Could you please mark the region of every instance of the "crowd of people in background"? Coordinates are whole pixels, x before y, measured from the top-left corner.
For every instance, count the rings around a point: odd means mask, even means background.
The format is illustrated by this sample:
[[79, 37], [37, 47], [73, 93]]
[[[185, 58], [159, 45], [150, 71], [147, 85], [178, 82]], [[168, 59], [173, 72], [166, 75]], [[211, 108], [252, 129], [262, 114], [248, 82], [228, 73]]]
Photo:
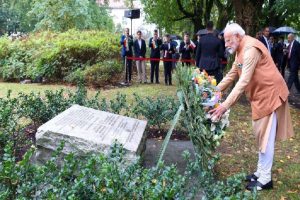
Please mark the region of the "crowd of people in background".
[[289, 72], [290, 72], [289, 76], [287, 80], [287, 85], [290, 90], [294, 83], [299, 94], [300, 92], [300, 87], [298, 73], [299, 68], [300, 64], [300, 46], [299, 42], [295, 40], [295, 35], [292, 33], [288, 34], [287, 40], [288, 44], [284, 44], [284, 37], [282, 36], [278, 37], [271, 35], [269, 27], [265, 27], [262, 32], [258, 32], [255, 37], [264, 44], [269, 51], [272, 57], [274, 62], [281, 74], [285, 79], [285, 71], [286, 67], [289, 68]]
[[[226, 52], [224, 39], [222, 33], [216, 34], [213, 23], [214, 22], [210, 21], [206, 24], [206, 34], [196, 34], [197, 39], [193, 41], [189, 33], [185, 32], [183, 39], [180, 44], [172, 40], [169, 34], [165, 34], [162, 39], [159, 37], [157, 29], [153, 31], [153, 35], [147, 43], [143, 38], [141, 31], [137, 31], [135, 40], [130, 33], [128, 28], [125, 29], [125, 33], [121, 36], [122, 56], [125, 68], [125, 83], [131, 84], [132, 78], [132, 68], [133, 61], [135, 61], [137, 70], [137, 81], [140, 83], [148, 83], [146, 66], [146, 62], [150, 60], [150, 83], [154, 83], [159, 84], [159, 64], [162, 60], [164, 68], [164, 80], [166, 85], [172, 85], [172, 72], [178, 63], [179, 57], [182, 65], [188, 67], [195, 64], [200, 70], [204, 70], [210, 75], [215, 77], [218, 83], [222, 80], [224, 71], [227, 64], [228, 52]], [[298, 73], [300, 62], [300, 46], [299, 42], [295, 40], [295, 36], [292, 33], [288, 35], [288, 44], [284, 44], [284, 36], [276, 37], [270, 34], [269, 27], [265, 27], [262, 31], [256, 34], [256, 38], [263, 43], [270, 53], [278, 69], [284, 78], [286, 66], [290, 69], [290, 74], [287, 81], [288, 88], [291, 89], [293, 83], [300, 94], [300, 87]], [[150, 50], [150, 58], [146, 58], [147, 45]]]

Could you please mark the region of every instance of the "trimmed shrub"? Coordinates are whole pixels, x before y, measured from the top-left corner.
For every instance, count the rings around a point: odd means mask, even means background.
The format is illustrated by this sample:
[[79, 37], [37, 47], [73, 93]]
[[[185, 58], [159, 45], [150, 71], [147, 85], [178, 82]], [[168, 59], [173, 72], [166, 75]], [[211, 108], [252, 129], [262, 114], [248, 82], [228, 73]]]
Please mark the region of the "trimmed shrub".
[[[87, 69], [91, 66], [99, 71], [102, 71], [100, 69], [92, 65], [106, 64], [106, 61], [114, 60], [115, 65], [120, 64], [118, 63], [120, 48], [117, 36], [108, 32], [94, 31], [82, 31], [70, 30], [63, 33], [44, 32], [31, 34], [27, 38], [20, 40], [10, 41], [5, 37], [0, 38], [0, 75], [4, 80], [13, 81], [19, 80], [27, 78], [35, 79], [39, 77], [45, 77], [51, 81], [63, 81], [74, 72]], [[104, 78], [108, 74], [105, 72]]]
[[86, 68], [83, 72], [84, 79], [86, 83], [94, 85], [102, 86], [108, 83], [112, 83], [119, 79], [122, 74], [122, 72], [123, 68], [121, 64], [115, 60], [110, 60], [112, 61], [104, 61], [91, 66]]

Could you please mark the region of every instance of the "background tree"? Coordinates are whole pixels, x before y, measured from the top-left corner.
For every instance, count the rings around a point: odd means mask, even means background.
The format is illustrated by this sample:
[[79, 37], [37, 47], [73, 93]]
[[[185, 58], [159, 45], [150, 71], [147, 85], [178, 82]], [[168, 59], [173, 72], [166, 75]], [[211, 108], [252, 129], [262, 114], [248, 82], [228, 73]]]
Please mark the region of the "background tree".
[[[191, 27], [193, 30], [193, 32], [197, 32], [200, 29], [204, 28], [207, 21], [211, 20], [211, 14], [214, 4], [214, 0], [193, 0], [189, 1], [181, 0], [158, 0], [154, 1], [144, 0], [140, 0], [144, 5], [144, 10], [146, 14], [146, 19], [150, 22], [156, 23], [159, 27], [165, 28], [167, 32], [173, 31], [175, 26], [176, 27], [184, 25], [186, 28]], [[186, 30], [185, 28], [180, 31]]]
[[228, 22], [234, 18], [233, 5], [232, 0], [215, 0], [214, 3], [216, 5], [218, 14], [216, 26], [220, 30], [224, 28]]
[[261, 28], [260, 25], [260, 18], [262, 14], [262, 7], [264, 3], [265, 0], [232, 0], [233, 5], [235, 14], [235, 21], [242, 26], [247, 34], [254, 36], [257, 31]]
[[158, 25], [158, 27], [163, 28], [168, 32], [181, 32], [188, 30], [195, 33], [200, 29], [202, 29], [208, 20], [214, 20], [217, 29], [222, 30], [229, 21], [234, 21], [240, 24], [245, 30], [247, 34], [253, 35], [264, 26], [272, 26], [277, 27], [285, 25], [288, 25], [300, 30], [300, 6], [297, 6], [295, 0], [193, 0], [189, 1], [179, 0], [156, 0], [152, 1], [146, 0], [142, 0], [147, 20]]
[[265, 25], [270, 25], [276, 27], [287, 25], [292, 27], [296, 29], [296, 30], [300, 30], [300, 22], [299, 24], [300, 18], [300, 8], [299, 3], [294, 0], [268, 0], [266, 5], [264, 8], [264, 14], [266, 17]]
[[24, 32], [28, 32], [34, 29], [34, 26], [36, 22], [36, 19], [31, 16], [26, 15], [31, 9], [31, 7], [33, 0], [0, 0], [0, 35], [2, 32], [2, 34], [6, 32], [18, 32], [16, 31]]
[[91, 1], [87, 0], [63, 0], [65, 1], [57, 0], [36, 0], [31, 11], [31, 15], [35, 15], [39, 22], [36, 25], [36, 29], [46, 29], [60, 31], [65, 31], [72, 28], [81, 29], [109, 28], [113, 28], [113, 23], [111, 18], [108, 14], [107, 10], [96, 5], [95, 0]]

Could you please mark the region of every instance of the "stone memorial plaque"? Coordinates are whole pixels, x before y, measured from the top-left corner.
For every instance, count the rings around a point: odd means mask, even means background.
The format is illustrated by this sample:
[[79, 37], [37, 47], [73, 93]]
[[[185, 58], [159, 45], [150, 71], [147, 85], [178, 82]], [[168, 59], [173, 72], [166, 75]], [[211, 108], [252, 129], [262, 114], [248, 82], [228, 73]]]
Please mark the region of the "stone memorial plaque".
[[63, 153], [68, 153], [72, 152], [79, 156], [91, 153], [106, 153], [109, 151], [110, 147], [116, 140], [123, 145], [127, 151], [126, 157], [130, 160], [135, 159], [140, 155], [145, 147], [146, 136], [144, 132], [147, 122], [145, 121], [110, 113], [89, 108], [77, 105], [74, 105], [38, 128], [36, 136], [36, 143], [38, 149], [36, 159], [42, 161], [45, 157], [49, 157], [50, 152], [57, 149], [60, 144], [61, 140], [65, 141], [65, 145]]

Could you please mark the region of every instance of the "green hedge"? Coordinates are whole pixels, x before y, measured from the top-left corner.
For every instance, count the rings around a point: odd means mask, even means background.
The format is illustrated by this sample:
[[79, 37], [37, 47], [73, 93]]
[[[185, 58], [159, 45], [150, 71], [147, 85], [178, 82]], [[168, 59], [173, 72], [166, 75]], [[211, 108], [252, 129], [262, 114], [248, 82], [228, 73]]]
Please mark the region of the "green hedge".
[[[223, 181], [216, 180], [212, 174], [200, 167], [200, 163], [190, 159], [190, 154], [186, 152], [184, 156], [188, 163], [185, 172], [180, 176], [175, 165], [167, 166], [162, 162], [156, 167], [148, 169], [141, 166], [137, 163], [133, 163], [126, 167], [123, 159], [124, 149], [118, 144], [113, 145], [109, 155], [90, 155], [86, 159], [78, 158], [72, 154], [67, 155], [63, 158], [61, 167], [56, 162], [63, 148], [63, 143], [47, 163], [43, 165], [36, 165], [30, 162], [35, 150], [34, 141], [24, 136], [24, 129], [27, 123], [33, 123], [35, 127], [47, 121], [72, 105], [77, 104], [96, 109], [108, 111], [115, 113], [124, 113], [128, 116], [138, 116], [147, 120], [150, 126], [163, 126], [158, 124], [169, 122], [175, 114], [178, 103], [175, 99], [161, 97], [156, 99], [149, 98], [143, 99], [136, 95], [134, 104], [127, 104], [126, 95], [120, 94], [108, 102], [105, 98], [100, 98], [99, 93], [91, 98], [87, 98], [87, 89], [79, 86], [76, 93], [61, 90], [53, 92], [49, 90], [42, 95], [38, 93], [20, 94], [16, 98], [11, 97], [9, 92], [6, 98], [0, 98], [0, 199], [102, 199], [106, 200], [117, 199], [200, 199], [196, 194], [200, 195], [204, 199], [256, 199], [256, 194], [244, 192], [243, 180], [245, 175], [236, 175]], [[21, 158], [19, 153], [24, 151], [25, 146], [28, 152]], [[217, 160], [213, 160], [210, 164], [212, 170]]]
[[[102, 67], [101, 63], [108, 61], [119, 64], [111, 64], [111, 72], [120, 73], [119, 65], [121, 65], [119, 57], [120, 53], [119, 37], [108, 32], [94, 31], [80, 31], [70, 30], [70, 31], [63, 33], [44, 32], [31, 34], [28, 37], [21, 40], [10, 41], [7, 37], [0, 37], [0, 76], [3, 80], [10, 81], [18, 81], [27, 78], [35, 79], [39, 77], [44, 77], [51, 81], [63, 81], [73, 73], [79, 70], [93, 70], [89, 67], [95, 68], [95, 63], [98, 69]], [[88, 77], [82, 77], [85, 79], [91, 79]], [[100, 70], [96, 71], [105, 71], [106, 69]], [[102, 80], [98, 78], [97, 82]], [[107, 64], [103, 66], [107, 68]]]

